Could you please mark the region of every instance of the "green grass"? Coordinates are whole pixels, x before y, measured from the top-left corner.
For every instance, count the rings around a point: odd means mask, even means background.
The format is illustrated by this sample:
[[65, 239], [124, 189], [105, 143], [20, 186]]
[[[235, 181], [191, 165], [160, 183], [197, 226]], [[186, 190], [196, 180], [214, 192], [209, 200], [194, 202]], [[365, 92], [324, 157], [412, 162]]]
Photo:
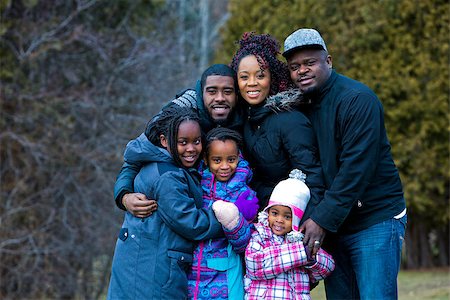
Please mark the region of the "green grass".
[[[399, 300], [446, 300], [450, 300], [450, 275], [448, 267], [443, 269], [424, 270], [404, 271], [400, 271], [398, 279], [399, 296]], [[323, 282], [320, 283], [311, 293], [311, 298], [317, 300], [326, 299]]]
[[[400, 271], [398, 279], [399, 296], [399, 300], [450, 300], [450, 269], [440, 268], [442, 269], [405, 271]], [[322, 300], [326, 299], [325, 294], [324, 285], [321, 281], [318, 286], [311, 292], [311, 298], [314, 300]], [[106, 293], [100, 298], [102, 299], [106, 299]]]

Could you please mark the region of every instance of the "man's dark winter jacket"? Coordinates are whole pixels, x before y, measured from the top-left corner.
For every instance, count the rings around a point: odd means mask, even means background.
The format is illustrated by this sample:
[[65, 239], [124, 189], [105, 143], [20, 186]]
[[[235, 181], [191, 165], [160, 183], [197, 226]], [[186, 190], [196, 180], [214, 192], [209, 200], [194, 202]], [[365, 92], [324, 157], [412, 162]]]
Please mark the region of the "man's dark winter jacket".
[[405, 203], [399, 174], [391, 155], [391, 149], [386, 132], [382, 104], [374, 93], [366, 86], [359, 82], [341, 75], [333, 71], [329, 79], [319, 91], [310, 97], [314, 105], [306, 112], [312, 123], [317, 138], [320, 151], [320, 159], [324, 175], [326, 190], [324, 197], [312, 214], [311, 218], [322, 227], [332, 232], [347, 233], [357, 232], [378, 223], [393, 217], [405, 210]]

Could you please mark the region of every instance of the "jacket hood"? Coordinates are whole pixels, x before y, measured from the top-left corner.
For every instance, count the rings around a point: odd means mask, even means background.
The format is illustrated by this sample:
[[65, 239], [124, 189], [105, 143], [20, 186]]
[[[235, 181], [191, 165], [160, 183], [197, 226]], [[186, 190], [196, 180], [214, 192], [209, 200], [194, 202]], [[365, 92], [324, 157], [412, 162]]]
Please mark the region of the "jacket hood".
[[239, 161], [235, 172], [231, 178], [226, 182], [215, 181], [214, 175], [202, 159], [199, 167], [199, 171], [202, 176], [202, 187], [206, 194], [211, 194], [211, 190], [216, 188], [214, 184], [219, 187], [216, 191], [219, 195], [220, 199], [233, 199], [237, 198], [238, 194], [242, 189], [246, 189], [252, 178], [253, 174], [252, 170], [247, 160], [246, 161], [241, 153], [239, 153]]
[[215, 127], [215, 124], [213, 120], [210, 116], [207, 110], [204, 105], [203, 98], [203, 92], [201, 86], [201, 81], [197, 79], [196, 88], [195, 86], [196, 94], [196, 100], [198, 112], [200, 118], [200, 122], [201, 128], [205, 130], [206, 132]]
[[268, 217], [268, 212], [265, 210], [258, 213], [258, 223], [255, 224], [255, 228], [259, 233], [262, 239], [265, 240], [275, 239], [282, 243], [285, 240], [289, 242], [299, 242], [303, 241], [304, 234], [298, 231], [293, 230], [289, 232], [284, 236], [280, 236], [273, 234], [269, 226]]
[[133, 164], [139, 164], [143, 162], [147, 163], [152, 162], [173, 162], [172, 158], [167, 150], [156, 146], [151, 143], [147, 138], [143, 132], [139, 137], [135, 139], [128, 142], [124, 155], [125, 162]]

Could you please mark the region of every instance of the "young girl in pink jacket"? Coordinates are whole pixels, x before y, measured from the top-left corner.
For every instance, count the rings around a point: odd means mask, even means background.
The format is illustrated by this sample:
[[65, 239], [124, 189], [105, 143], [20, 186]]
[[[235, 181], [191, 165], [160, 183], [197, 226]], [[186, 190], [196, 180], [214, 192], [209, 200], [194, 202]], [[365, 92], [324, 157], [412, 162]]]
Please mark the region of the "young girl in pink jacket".
[[[324, 249], [319, 249], [315, 257], [309, 257], [312, 250], [307, 248], [302, 242], [303, 234], [298, 231], [299, 224], [310, 197], [310, 192], [304, 181], [306, 177], [300, 170], [294, 170], [290, 172], [289, 178], [278, 183], [272, 193], [268, 205], [259, 215], [257, 224], [245, 252], [246, 272], [244, 283], [246, 299], [278, 299], [282, 300], [297, 299], [310, 299], [310, 288], [311, 284], [326, 277], [334, 270], [335, 264], [331, 256]], [[320, 247], [319, 243], [314, 247]]]

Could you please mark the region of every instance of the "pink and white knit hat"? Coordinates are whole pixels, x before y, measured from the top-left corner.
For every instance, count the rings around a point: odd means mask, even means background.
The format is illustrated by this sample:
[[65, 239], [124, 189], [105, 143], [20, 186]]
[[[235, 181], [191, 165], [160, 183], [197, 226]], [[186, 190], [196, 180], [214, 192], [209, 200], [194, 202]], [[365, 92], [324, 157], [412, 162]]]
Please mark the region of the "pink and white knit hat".
[[310, 198], [310, 191], [306, 184], [305, 185], [306, 176], [303, 172], [297, 169], [293, 169], [289, 174], [289, 178], [281, 181], [276, 185], [271, 195], [267, 207], [263, 210], [266, 212], [272, 206], [277, 205], [281, 205], [290, 207], [293, 215], [292, 225], [293, 231], [298, 231], [300, 222]]

